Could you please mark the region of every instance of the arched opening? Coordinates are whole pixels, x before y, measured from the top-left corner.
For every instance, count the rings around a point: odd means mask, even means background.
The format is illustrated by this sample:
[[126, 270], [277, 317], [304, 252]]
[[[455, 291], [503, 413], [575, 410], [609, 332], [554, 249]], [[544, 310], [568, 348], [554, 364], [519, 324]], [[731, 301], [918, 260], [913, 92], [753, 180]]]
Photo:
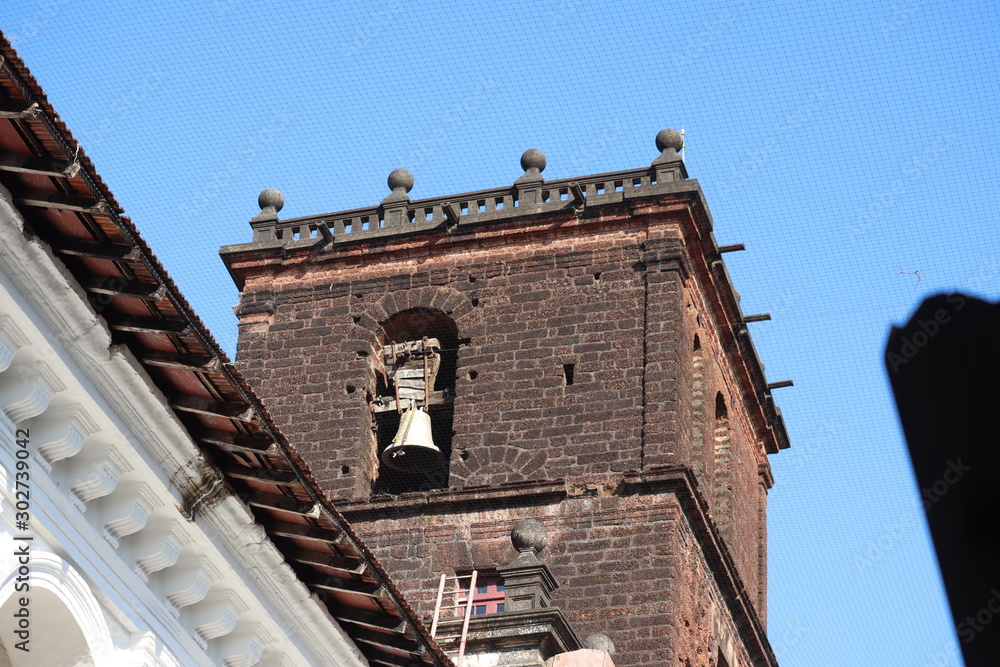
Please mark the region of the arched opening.
[[[96, 665], [114, 664], [118, 657], [104, 613], [89, 584], [70, 563], [36, 543], [30, 552], [30, 570], [30, 588], [24, 590], [24, 581], [17, 580], [22, 574], [19, 554], [22, 549], [11, 534], [0, 534], [0, 571], [8, 573], [0, 583], [0, 617], [17, 623], [0, 623], [0, 644], [5, 647], [10, 664], [14, 667], [41, 665], [71, 665], [85, 667]], [[28, 611], [30, 641], [28, 653], [19, 649], [17, 643], [23, 639], [17, 632], [20, 628], [19, 615], [25, 607]]]
[[[0, 617], [6, 620], [0, 626], [0, 640], [4, 646], [0, 650], [0, 666], [21, 667], [44, 665], [71, 665], [75, 667], [93, 667], [95, 662], [85, 635], [70, 610], [55, 593], [47, 589], [33, 586], [29, 593], [14, 592], [0, 608]], [[30, 602], [21, 607], [22, 597]], [[26, 634], [19, 635], [19, 629]], [[24, 651], [21, 646], [29, 650]]]
[[731, 461], [731, 449], [730, 428], [727, 405], [721, 391], [716, 394], [715, 409], [715, 430], [714, 434], [715, 448], [715, 507], [714, 516], [716, 524], [724, 537], [728, 537], [731, 517], [732, 495], [732, 480], [730, 467]]
[[710, 501], [714, 490], [713, 470], [714, 462], [714, 449], [711, 437], [711, 426], [706, 424], [710, 418], [705, 398], [704, 373], [704, 359], [701, 342], [698, 334], [694, 334], [691, 370], [691, 453], [690, 457], [692, 469], [700, 491], [706, 499]]
[[[452, 444], [458, 339], [457, 325], [445, 314], [435, 309], [415, 308], [398, 313], [384, 323], [372, 360], [375, 392], [372, 409], [377, 471], [372, 488], [374, 494], [396, 494], [448, 487]], [[425, 450], [428, 456], [420, 456], [421, 447], [408, 450], [406, 457], [393, 456], [400, 453], [392, 443], [400, 427], [402, 414], [411, 405], [429, 415], [431, 444]], [[431, 447], [440, 450], [440, 460], [429, 465]], [[423, 429], [425, 425], [415, 420], [412, 428]]]

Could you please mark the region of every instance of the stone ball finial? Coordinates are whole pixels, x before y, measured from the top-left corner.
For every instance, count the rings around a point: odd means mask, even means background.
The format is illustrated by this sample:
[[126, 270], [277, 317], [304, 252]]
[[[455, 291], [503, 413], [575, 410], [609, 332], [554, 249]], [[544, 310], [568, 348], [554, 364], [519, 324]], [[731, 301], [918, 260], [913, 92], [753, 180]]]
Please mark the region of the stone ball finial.
[[608, 635], [601, 633], [595, 633], [586, 637], [583, 642], [585, 647], [595, 650], [601, 650], [605, 651], [610, 655], [615, 655], [615, 649], [614, 644]]
[[522, 519], [515, 524], [511, 531], [511, 541], [513, 545], [520, 553], [529, 550], [533, 550], [536, 554], [541, 552], [548, 543], [548, 534], [543, 524], [537, 520], [531, 519]]
[[529, 149], [523, 153], [520, 159], [521, 168], [526, 172], [533, 168], [540, 172], [544, 170], [547, 164], [547, 159], [545, 155], [541, 150], [535, 149]]
[[387, 183], [389, 188], [394, 191], [401, 189], [408, 193], [412, 188], [414, 184], [414, 178], [410, 171], [400, 168], [392, 170], [387, 179]]
[[656, 146], [661, 152], [671, 148], [678, 152], [684, 148], [684, 138], [677, 130], [671, 129], [664, 129], [659, 132], [656, 137]]
[[268, 208], [274, 208], [276, 212], [282, 210], [284, 203], [284, 196], [280, 191], [274, 188], [267, 188], [261, 192], [258, 198], [258, 203], [261, 210]]

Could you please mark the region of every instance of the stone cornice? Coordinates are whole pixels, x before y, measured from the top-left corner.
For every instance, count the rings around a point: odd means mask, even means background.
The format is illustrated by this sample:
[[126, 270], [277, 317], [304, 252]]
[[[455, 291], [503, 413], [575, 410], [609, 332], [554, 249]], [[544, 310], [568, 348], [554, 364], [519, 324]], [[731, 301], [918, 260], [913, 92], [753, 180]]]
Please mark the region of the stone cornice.
[[569, 496], [568, 486], [564, 480], [524, 482], [478, 487], [452, 488], [393, 496], [375, 497], [370, 500], [338, 499], [338, 505], [349, 522], [371, 521], [382, 518], [398, 518], [429, 513], [446, 513], [450, 511], [463, 511], [487, 499], [492, 507], [500, 508], [535, 505], [545, 502], [555, 502]]

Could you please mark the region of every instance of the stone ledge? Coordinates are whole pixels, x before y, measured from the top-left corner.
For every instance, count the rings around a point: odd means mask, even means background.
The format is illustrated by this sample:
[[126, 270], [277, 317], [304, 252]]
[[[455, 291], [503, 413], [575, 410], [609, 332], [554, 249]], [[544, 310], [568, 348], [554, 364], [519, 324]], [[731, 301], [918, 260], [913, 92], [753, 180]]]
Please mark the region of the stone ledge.
[[[473, 655], [481, 660], [491, 653], [495, 661], [485, 660], [481, 663], [502, 667], [543, 667], [548, 659], [560, 654], [579, 650], [583, 645], [560, 610], [555, 607], [521, 612], [503, 612], [472, 617], [469, 624], [466, 647], [466, 663], [473, 665], [470, 659]], [[447, 651], [457, 651], [458, 642], [454, 639], [443, 639], [439, 637], [460, 635], [463, 618], [440, 620], [438, 627], [439, 644]]]

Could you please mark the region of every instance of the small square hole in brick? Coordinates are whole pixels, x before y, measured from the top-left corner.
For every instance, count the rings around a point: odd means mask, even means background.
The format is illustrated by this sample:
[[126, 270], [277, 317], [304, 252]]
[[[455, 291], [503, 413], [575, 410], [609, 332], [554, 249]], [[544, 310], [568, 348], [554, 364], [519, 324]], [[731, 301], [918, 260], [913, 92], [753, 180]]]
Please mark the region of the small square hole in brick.
[[563, 371], [565, 383], [568, 386], [574, 384], [574, 378], [575, 364], [569, 363], [571, 364], [563, 364]]

